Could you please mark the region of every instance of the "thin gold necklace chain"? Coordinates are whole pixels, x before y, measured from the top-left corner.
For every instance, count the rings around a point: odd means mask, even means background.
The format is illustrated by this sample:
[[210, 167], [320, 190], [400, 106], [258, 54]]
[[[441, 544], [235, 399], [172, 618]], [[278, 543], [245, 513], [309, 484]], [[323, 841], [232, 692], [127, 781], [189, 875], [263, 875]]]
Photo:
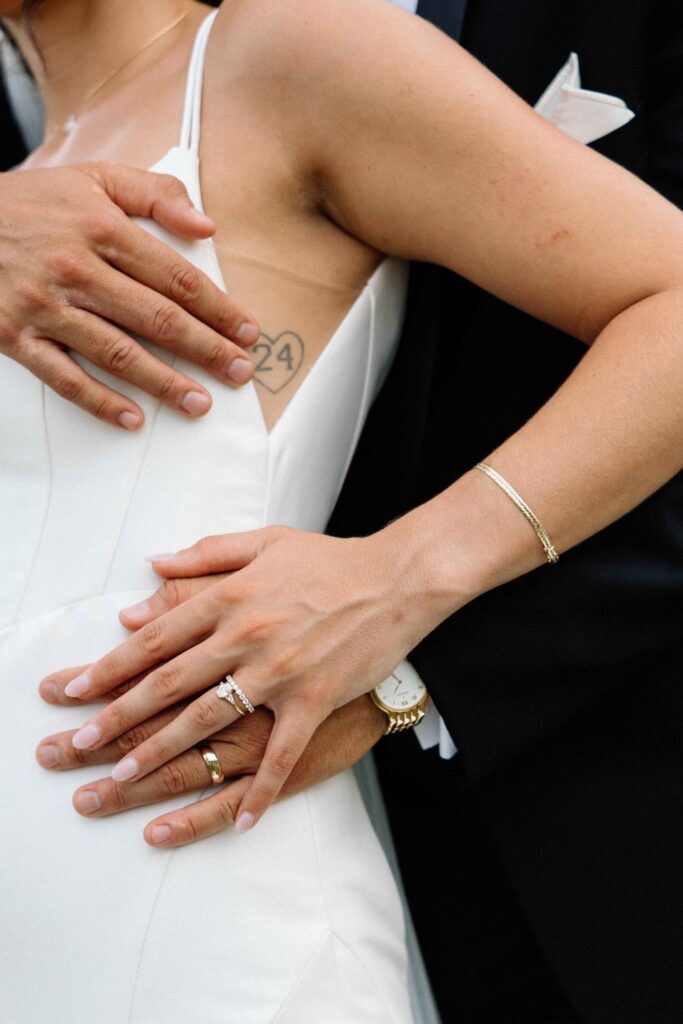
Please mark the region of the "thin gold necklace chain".
[[69, 135], [76, 126], [80, 117], [85, 113], [95, 96], [128, 67], [145, 51], [164, 36], [170, 32], [189, 16], [190, 11], [186, 11], [156, 33], [138, 50], [121, 65], [99, 82], [96, 86], [87, 96], [77, 113], [73, 113], [61, 124], [50, 128], [48, 134], [62, 133]]

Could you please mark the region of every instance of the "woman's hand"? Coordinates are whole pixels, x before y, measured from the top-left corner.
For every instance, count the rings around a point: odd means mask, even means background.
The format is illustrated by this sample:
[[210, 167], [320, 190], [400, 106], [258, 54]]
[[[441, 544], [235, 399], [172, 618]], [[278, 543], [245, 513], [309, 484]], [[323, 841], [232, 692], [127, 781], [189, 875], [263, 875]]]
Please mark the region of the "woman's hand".
[[[186, 551], [153, 559], [157, 572], [170, 578], [233, 571], [231, 576], [214, 581], [199, 594], [152, 621], [65, 687], [66, 696], [96, 700], [145, 671], [150, 674], [94, 717], [72, 739], [77, 749], [101, 750], [144, 721], [181, 701], [191, 701], [174, 720], [133, 748], [112, 772], [115, 782], [137, 782], [182, 753], [238, 720], [237, 711], [216, 696], [216, 683], [230, 672], [254, 705], [266, 706], [274, 715], [274, 725], [261, 763], [238, 808], [238, 832], [253, 826], [277, 796], [319, 726], [334, 710], [367, 692], [387, 675], [435, 624], [433, 608], [409, 581], [419, 579], [413, 555], [389, 529], [368, 538], [344, 540], [283, 528], [268, 528], [254, 532], [206, 539]], [[128, 625], [151, 614], [147, 601], [139, 612], [129, 609], [122, 619]], [[43, 687], [63, 683], [63, 673], [43, 681]]]
[[[148, 822], [143, 835], [150, 845], [168, 848], [187, 844], [221, 831], [234, 822], [240, 804], [263, 758], [273, 726], [273, 714], [260, 707], [256, 712], [207, 738], [205, 742], [214, 752], [228, 783], [204, 798]], [[366, 697], [362, 697], [334, 712], [318, 729], [281, 790], [283, 796], [292, 795], [333, 776], [356, 763], [383, 735], [386, 725], [385, 715]], [[199, 751], [191, 750], [176, 757], [137, 782], [120, 784], [107, 777], [77, 788], [73, 797], [74, 808], [83, 816], [99, 818], [206, 789], [210, 782], [208, 770]], [[36, 752], [39, 763], [51, 771], [66, 771], [85, 766], [113, 763], [172, 721], [187, 704], [183, 703], [154, 716], [98, 750], [80, 750], [72, 746], [73, 731], [62, 732], [43, 739]], [[63, 693], [71, 674], [67, 674], [45, 694], [48, 702], [63, 705], [80, 703]], [[187, 592], [184, 584], [199, 584], [202, 580], [188, 580], [173, 588], [174, 597]], [[126, 693], [136, 682], [122, 687]]]

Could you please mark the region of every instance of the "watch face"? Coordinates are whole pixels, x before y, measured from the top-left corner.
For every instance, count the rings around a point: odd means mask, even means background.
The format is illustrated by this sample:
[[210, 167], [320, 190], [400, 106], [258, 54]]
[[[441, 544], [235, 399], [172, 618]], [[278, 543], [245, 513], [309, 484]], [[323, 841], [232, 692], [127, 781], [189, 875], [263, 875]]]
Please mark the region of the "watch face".
[[424, 697], [426, 693], [426, 688], [415, 672], [404, 671], [400, 669], [396, 674], [391, 676], [376, 687], [376, 693], [384, 705], [393, 711], [402, 712], [415, 707]]

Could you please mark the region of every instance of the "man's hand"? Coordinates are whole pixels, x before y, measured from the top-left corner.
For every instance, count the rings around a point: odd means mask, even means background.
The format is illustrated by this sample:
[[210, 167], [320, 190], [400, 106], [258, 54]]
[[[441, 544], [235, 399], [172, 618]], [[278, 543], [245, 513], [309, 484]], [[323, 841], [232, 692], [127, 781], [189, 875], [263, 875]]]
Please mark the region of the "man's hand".
[[[133, 636], [85, 671], [63, 670], [44, 679], [40, 690], [69, 681], [64, 690], [68, 697], [95, 699], [144, 674], [142, 682], [97, 713], [72, 738], [78, 749], [102, 749], [147, 720], [180, 702], [191, 701], [174, 720], [134, 747], [111, 773], [116, 782], [137, 782], [240, 718], [236, 709], [216, 696], [216, 681], [230, 671], [255, 706], [265, 705], [276, 717], [264, 757], [238, 811], [237, 831], [243, 832], [254, 825], [276, 797], [315, 733], [332, 712], [364, 694], [388, 675], [433, 625], [441, 591], [428, 592], [417, 563], [424, 542], [420, 534], [407, 545], [405, 528], [394, 524], [373, 537], [343, 540], [283, 527], [270, 527], [248, 533], [208, 538], [175, 556], [159, 556], [152, 561], [158, 574], [178, 578], [222, 573], [201, 592], [142, 626]], [[127, 609], [124, 620], [131, 625], [139, 609]], [[143, 619], [150, 613], [145, 601]]]
[[130, 430], [143, 425], [143, 411], [134, 403], [88, 375], [65, 350], [70, 349], [109, 372], [129, 382], [189, 416], [203, 415], [211, 407], [211, 399], [205, 388], [152, 355], [124, 331], [131, 332], [209, 370], [219, 380], [232, 386], [245, 383], [254, 371], [242, 348], [256, 341], [259, 332], [254, 320], [190, 263], [129, 219], [130, 215], [151, 219], [185, 239], [205, 239], [215, 231], [211, 221], [193, 208], [182, 184], [172, 177], [98, 162], [76, 167], [9, 172], [0, 176], [0, 351], [20, 363], [62, 396], [99, 418]]
[[[273, 714], [261, 707], [254, 714], [211, 736], [205, 742], [215, 752], [226, 778], [239, 777], [238, 781], [223, 787], [208, 797], [149, 822], [143, 834], [149, 845], [167, 847], [184, 845], [222, 830], [233, 823], [243, 797], [263, 758], [274, 723]], [[368, 697], [361, 697], [333, 713], [318, 729], [285, 784], [281, 795], [292, 795], [351, 766], [373, 746], [385, 731], [386, 718]], [[74, 807], [86, 817], [103, 817], [135, 807], [150, 805], [174, 796], [206, 789], [210, 782], [208, 770], [199, 752], [193, 749], [175, 758], [138, 782], [121, 785], [107, 777], [77, 789], [73, 798]], [[133, 729], [106, 746], [95, 751], [76, 750], [72, 744], [73, 731], [60, 733], [43, 740], [37, 750], [38, 762], [51, 770], [63, 771], [87, 765], [113, 763], [134, 749], [142, 740], [154, 734], [176, 717], [186, 705], [182, 704], [160, 714]], [[65, 677], [50, 691], [42, 690], [51, 703], [73, 705], [83, 703], [64, 696], [64, 689], [69, 678]], [[130, 685], [109, 696], [119, 696]]]

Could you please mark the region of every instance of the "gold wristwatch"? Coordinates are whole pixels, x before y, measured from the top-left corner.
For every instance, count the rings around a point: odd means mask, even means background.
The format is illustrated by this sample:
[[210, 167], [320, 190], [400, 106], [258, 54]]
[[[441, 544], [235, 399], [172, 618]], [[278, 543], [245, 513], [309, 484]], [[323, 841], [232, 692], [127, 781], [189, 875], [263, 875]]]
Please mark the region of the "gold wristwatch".
[[429, 697], [427, 689], [416, 671], [409, 663], [404, 661], [394, 673], [371, 691], [370, 695], [375, 705], [383, 711], [388, 719], [386, 734], [399, 732], [417, 725], [425, 715], [425, 708]]

